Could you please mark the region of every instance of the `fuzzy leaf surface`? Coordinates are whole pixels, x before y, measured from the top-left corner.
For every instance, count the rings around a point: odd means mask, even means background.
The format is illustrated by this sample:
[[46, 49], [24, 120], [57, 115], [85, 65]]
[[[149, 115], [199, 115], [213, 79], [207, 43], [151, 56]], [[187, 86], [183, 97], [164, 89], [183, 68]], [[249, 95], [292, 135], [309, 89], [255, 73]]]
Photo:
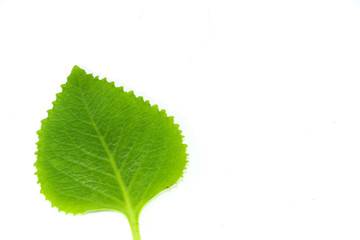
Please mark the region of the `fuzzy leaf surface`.
[[69, 77], [66, 84], [62, 85], [62, 92], [58, 94], [51, 110], [48, 111], [48, 117], [42, 121], [42, 125], [38, 133], [39, 138], [36, 166], [38, 179], [41, 186], [41, 191], [52, 204], [62, 211], [75, 214], [92, 210], [113, 209], [124, 213], [130, 221], [136, 221], [143, 206], [153, 197], [168, 187], [176, 183], [183, 173], [186, 163], [186, 146], [183, 142], [183, 138], [177, 124], [174, 124], [173, 118], [168, 116], [164, 110], [160, 111], [156, 105], [152, 106], [141, 97], [137, 97], [131, 92], [127, 92], [104, 79], [98, 80], [75, 65]]

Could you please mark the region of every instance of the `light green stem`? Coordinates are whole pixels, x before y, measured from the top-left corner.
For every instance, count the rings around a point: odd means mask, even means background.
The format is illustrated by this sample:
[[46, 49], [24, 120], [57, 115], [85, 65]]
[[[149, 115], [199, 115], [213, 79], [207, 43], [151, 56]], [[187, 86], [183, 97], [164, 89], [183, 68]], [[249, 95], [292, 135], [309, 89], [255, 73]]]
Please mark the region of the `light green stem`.
[[128, 220], [130, 225], [133, 238], [133, 240], [141, 240], [139, 226], [139, 220], [138, 220], [139, 218], [137, 213], [136, 215], [128, 216]]

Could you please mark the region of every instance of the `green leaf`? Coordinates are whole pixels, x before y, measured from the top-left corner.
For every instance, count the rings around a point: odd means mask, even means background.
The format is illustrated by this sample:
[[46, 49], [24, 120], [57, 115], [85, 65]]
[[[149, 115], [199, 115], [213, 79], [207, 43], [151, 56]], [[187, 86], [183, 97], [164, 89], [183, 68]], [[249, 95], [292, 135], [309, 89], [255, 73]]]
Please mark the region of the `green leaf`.
[[160, 192], [176, 183], [183, 173], [187, 162], [186, 145], [182, 142], [183, 137], [178, 125], [174, 123], [173, 117], [168, 117], [164, 110], [160, 111], [156, 105], [151, 106], [148, 101], [144, 101], [142, 97], [136, 97], [133, 92], [125, 92], [122, 87], [117, 88], [105, 79], [99, 80], [75, 65], [69, 77], [66, 84], [62, 85], [62, 92], [58, 94], [51, 110], [48, 111], [48, 117], [42, 121], [41, 130], [37, 131], [39, 136], [36, 166], [38, 179], [41, 186], [41, 191], [51, 203], [61, 211], [74, 214], [83, 213], [87, 211], [111, 209], [124, 213], [130, 224], [134, 239], [140, 239], [138, 219], [141, 210], [146, 203]]

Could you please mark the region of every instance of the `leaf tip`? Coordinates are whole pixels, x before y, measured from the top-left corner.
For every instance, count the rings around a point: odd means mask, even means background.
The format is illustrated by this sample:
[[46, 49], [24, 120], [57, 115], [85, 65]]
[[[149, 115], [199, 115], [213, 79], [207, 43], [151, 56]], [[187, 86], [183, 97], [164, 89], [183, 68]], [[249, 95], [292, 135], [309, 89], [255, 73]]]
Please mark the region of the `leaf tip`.
[[159, 111], [159, 108], [157, 104], [155, 104], [151, 107], [154, 109], [158, 111]]
[[144, 98], [142, 96], [138, 96], [140, 97], [137, 97], [137, 100], [141, 102], [144, 102]]

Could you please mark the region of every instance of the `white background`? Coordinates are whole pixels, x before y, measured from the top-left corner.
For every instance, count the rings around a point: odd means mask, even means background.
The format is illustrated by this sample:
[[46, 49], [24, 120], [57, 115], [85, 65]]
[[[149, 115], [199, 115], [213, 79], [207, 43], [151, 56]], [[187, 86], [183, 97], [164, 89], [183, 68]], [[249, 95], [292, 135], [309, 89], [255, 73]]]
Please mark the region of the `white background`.
[[76, 1], [0, 0], [0, 220], [0, 239], [70, 240], [75, 239], [131, 239], [130, 230], [123, 215], [112, 211], [74, 216], [58, 212], [39, 192], [34, 166], [37, 137], [36, 132], [40, 127], [40, 120], [46, 117], [57, 92], [75, 64], [100, 77], [105, 77], [167, 110], [180, 125], [188, 145], [189, 163], [185, 176], [177, 186], [159, 195], [145, 207], [140, 217], [142, 240], [219, 239], [252, 240], [274, 239], [279, 240], [360, 239], [360, 0], [252, 0], [222, 1], [184, 0]]

